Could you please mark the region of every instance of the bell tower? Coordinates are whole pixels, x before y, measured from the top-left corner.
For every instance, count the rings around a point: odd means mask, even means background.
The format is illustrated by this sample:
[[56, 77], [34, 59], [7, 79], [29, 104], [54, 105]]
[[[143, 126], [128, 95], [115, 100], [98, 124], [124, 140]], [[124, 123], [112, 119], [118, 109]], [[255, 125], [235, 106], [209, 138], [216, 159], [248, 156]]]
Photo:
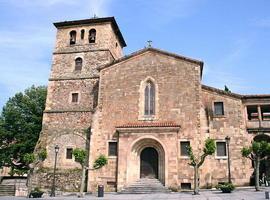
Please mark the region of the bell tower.
[[[48, 156], [43, 165], [47, 169], [53, 168], [54, 158], [54, 148], [57, 144], [60, 148], [57, 166], [58, 170], [65, 169], [72, 169], [80, 167], [75, 161], [71, 153], [74, 148], [85, 148], [87, 143], [90, 128], [93, 114], [97, 105], [97, 101], [99, 85], [99, 74], [98, 67], [105, 65], [123, 56], [123, 48], [126, 44], [117, 24], [114, 17], [96, 18], [82, 20], [58, 22], [54, 24], [57, 29], [56, 41], [55, 48], [53, 53], [51, 73], [49, 79], [46, 106], [43, 117], [43, 126], [40, 141], [46, 148]], [[76, 181], [71, 179], [71, 185]]]

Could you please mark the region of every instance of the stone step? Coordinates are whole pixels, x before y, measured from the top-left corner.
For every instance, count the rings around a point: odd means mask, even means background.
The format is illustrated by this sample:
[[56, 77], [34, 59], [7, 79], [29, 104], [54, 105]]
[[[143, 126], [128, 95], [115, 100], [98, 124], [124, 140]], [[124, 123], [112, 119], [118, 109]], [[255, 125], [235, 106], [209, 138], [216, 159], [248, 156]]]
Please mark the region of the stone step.
[[140, 179], [137, 181], [131, 184], [127, 187], [123, 189], [122, 190], [120, 193], [131, 194], [139, 194], [156, 193], [166, 193], [170, 192], [170, 190], [162, 185], [161, 182], [157, 179], [149, 179], [143, 178], [145, 179]]
[[15, 196], [15, 186], [13, 185], [0, 185], [0, 196]]

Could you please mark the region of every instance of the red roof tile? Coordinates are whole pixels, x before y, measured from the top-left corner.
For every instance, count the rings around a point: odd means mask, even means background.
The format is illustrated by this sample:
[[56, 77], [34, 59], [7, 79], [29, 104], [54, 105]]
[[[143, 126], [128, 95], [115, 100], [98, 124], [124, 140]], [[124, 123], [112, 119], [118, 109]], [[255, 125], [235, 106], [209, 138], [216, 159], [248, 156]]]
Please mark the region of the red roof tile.
[[152, 127], [180, 127], [180, 125], [173, 122], [139, 122], [135, 123], [129, 123], [118, 126], [115, 127], [117, 128], [135, 128]]

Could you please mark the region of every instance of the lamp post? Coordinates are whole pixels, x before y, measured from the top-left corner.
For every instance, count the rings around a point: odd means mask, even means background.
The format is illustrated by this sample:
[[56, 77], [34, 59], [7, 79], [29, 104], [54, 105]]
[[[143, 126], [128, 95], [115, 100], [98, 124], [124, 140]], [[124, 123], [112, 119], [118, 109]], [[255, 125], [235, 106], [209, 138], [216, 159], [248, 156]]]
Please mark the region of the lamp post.
[[54, 197], [55, 197], [55, 177], [56, 167], [57, 159], [57, 155], [59, 151], [59, 147], [57, 144], [55, 147], [55, 160], [54, 167], [53, 178], [53, 182], [51, 191], [51, 195], [49, 196]]
[[229, 149], [230, 137], [228, 136], [225, 137], [227, 148], [228, 162], [228, 182], [231, 183], [233, 182], [231, 182], [231, 178], [230, 163], [230, 150]]

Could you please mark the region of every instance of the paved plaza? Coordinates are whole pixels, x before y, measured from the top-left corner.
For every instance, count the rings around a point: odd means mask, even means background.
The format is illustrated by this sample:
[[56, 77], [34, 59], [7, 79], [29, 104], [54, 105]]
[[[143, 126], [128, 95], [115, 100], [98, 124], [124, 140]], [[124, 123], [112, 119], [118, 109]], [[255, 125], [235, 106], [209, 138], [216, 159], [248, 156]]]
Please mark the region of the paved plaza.
[[[41, 199], [45, 199], [52, 200], [52, 199], [59, 200], [69, 200], [73, 199], [90, 200], [264, 200], [265, 198], [265, 190], [260, 191], [255, 193], [254, 189], [249, 189], [247, 190], [237, 190], [230, 194], [225, 194], [218, 191], [202, 191], [201, 190], [200, 195], [194, 195], [193, 196], [191, 192], [171, 193], [167, 194], [163, 193], [147, 194], [119, 194], [115, 193], [109, 194], [105, 194], [105, 196], [101, 198], [99, 198], [95, 195], [87, 195], [83, 198], [78, 198], [74, 195], [68, 196], [60, 196], [52, 198], [53, 197], [45, 197]], [[0, 200], [20, 200], [25, 199], [27, 198], [19, 197], [0, 197]]]

